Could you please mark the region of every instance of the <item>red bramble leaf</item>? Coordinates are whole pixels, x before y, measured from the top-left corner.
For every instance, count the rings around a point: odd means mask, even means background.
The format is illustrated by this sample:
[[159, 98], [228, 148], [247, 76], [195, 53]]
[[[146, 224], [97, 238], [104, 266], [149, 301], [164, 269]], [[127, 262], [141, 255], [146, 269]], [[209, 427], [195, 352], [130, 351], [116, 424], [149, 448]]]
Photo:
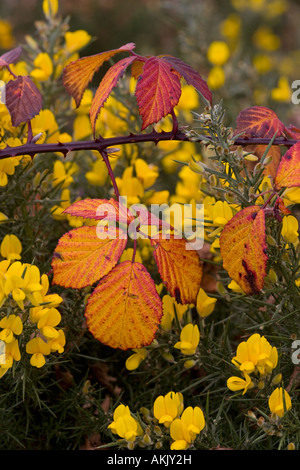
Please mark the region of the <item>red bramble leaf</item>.
[[177, 58], [169, 55], [162, 56], [165, 61], [169, 62], [172, 66], [186, 82], [188, 85], [192, 85], [203, 97], [207, 101], [211, 104], [212, 102], [212, 94], [208, 87], [207, 83], [203, 80], [201, 76], [189, 65]]
[[229, 275], [243, 290], [247, 294], [256, 294], [260, 292], [263, 287], [266, 274], [266, 265], [268, 257], [266, 253], [265, 216], [264, 210], [256, 206], [250, 206], [240, 211], [231, 219], [227, 223], [221, 233], [220, 240], [220, 250], [223, 261], [223, 266], [227, 271]]
[[106, 276], [102, 279], [89, 298], [85, 314], [89, 331], [101, 342], [113, 348], [119, 348], [123, 350], [142, 347], [148, 345], [153, 341], [162, 313], [162, 302], [156, 290], [155, 284], [145, 267], [137, 262], [124, 261], [118, 265]]
[[169, 63], [162, 58], [156, 57], [150, 57], [145, 62], [142, 75], [140, 75], [136, 88], [136, 96], [140, 114], [143, 121], [142, 130], [152, 124], [157, 122], [162, 118], [168, 115], [178, 103], [181, 93], [180, 75], [175, 71]]
[[164, 55], [156, 57], [143, 57], [132, 52], [135, 46], [132, 42], [117, 49], [90, 56], [81, 58], [67, 65], [63, 73], [63, 84], [74, 99], [78, 108], [84, 92], [95, 73], [104, 62], [120, 52], [127, 51], [131, 53], [130, 57], [121, 60], [112, 66], [104, 76], [95, 94], [90, 111], [90, 117], [94, 134], [96, 122], [100, 111], [119, 79], [124, 73], [128, 66], [132, 65], [131, 70], [132, 76], [137, 79], [137, 84], [135, 94], [142, 119], [142, 129], [157, 122], [164, 117], [171, 113], [173, 109], [177, 104], [181, 95], [181, 78], [184, 78], [187, 83], [195, 87], [207, 102], [212, 103], [212, 95], [206, 83], [194, 69], [176, 57]]
[[285, 128], [284, 124], [280, 121], [275, 112], [266, 107], [260, 106], [256, 106], [247, 108], [240, 112], [237, 118], [236, 125], [235, 135], [240, 134], [246, 137], [272, 138], [277, 131], [276, 137], [280, 137], [283, 133]]

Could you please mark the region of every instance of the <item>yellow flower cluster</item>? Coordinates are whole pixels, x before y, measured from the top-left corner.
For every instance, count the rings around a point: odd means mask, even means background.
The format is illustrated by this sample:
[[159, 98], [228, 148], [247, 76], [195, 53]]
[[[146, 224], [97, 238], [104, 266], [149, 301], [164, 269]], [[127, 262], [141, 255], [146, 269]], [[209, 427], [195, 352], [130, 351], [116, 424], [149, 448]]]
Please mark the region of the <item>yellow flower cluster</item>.
[[158, 420], [159, 424], [163, 424], [170, 431], [170, 435], [173, 440], [170, 449], [173, 450], [185, 450], [193, 443], [197, 436], [203, 429], [205, 425], [204, 415], [200, 407], [196, 407], [194, 408], [190, 406], [185, 409], [184, 408], [183, 394], [171, 391], [164, 396], [157, 397], [153, 406], [153, 411], [154, 417]]
[[[254, 387], [254, 382], [258, 380], [257, 385], [259, 387], [263, 386], [261, 380], [270, 375], [277, 365], [278, 361], [278, 352], [276, 347], [272, 347], [265, 337], [258, 334], [253, 334], [247, 340], [240, 343], [237, 348], [236, 354], [231, 361], [238, 369], [242, 373], [242, 377], [232, 376], [227, 381], [227, 387], [233, 391], [239, 391], [243, 390], [243, 395], [250, 389]], [[277, 387], [269, 397], [269, 405], [271, 412], [277, 414], [280, 418], [291, 406], [291, 401], [287, 392]], [[251, 374], [255, 377], [253, 382], [251, 378]]]
[[31, 355], [30, 364], [39, 368], [45, 364], [45, 356], [55, 351], [63, 352], [65, 343], [65, 336], [63, 330], [56, 328], [61, 320], [61, 316], [56, 307], [62, 302], [62, 298], [56, 294], [49, 294], [49, 280], [46, 274], [40, 275], [39, 268], [35, 265], [21, 262], [22, 243], [13, 233], [4, 237], [0, 247], [1, 255], [4, 259], [0, 263], [0, 305], [4, 306], [6, 302], [13, 301], [22, 312], [15, 314], [9, 314], [0, 319], [0, 333], [1, 347], [0, 378], [12, 367], [14, 361], [19, 361], [21, 357], [17, 336], [21, 335], [24, 328], [32, 330], [35, 326], [35, 331], [32, 338], [26, 344], [26, 352]]
[[[153, 422], [163, 426], [168, 431], [172, 441], [170, 448], [172, 450], [184, 450], [190, 447], [205, 426], [205, 420], [204, 415], [200, 407], [196, 406], [194, 408], [190, 406], [184, 409], [183, 394], [170, 391], [165, 396], [161, 395], [156, 398], [153, 405]], [[147, 433], [147, 429], [142, 427], [140, 421], [133, 416], [128, 406], [121, 404], [115, 410], [113, 416], [113, 421], [108, 426], [112, 433], [117, 435], [124, 439], [127, 443], [132, 444], [139, 438], [139, 443], [143, 445], [152, 444], [151, 436]], [[156, 428], [156, 435], [160, 435], [162, 431]]]

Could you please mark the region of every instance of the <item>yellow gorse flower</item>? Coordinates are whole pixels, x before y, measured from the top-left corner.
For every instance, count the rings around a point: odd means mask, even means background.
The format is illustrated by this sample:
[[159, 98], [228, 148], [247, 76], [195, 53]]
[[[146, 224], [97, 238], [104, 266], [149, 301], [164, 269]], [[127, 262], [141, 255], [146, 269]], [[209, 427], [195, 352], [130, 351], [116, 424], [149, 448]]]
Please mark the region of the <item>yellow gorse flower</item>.
[[202, 431], [205, 425], [205, 420], [204, 415], [200, 407], [187, 407], [183, 412], [181, 417], [176, 419], [171, 423], [170, 428], [170, 435], [174, 442], [171, 445], [171, 450], [183, 450], [187, 449], [190, 445], [196, 438], [198, 434]]
[[49, 55], [45, 52], [40, 52], [34, 60], [33, 64], [35, 68], [30, 72], [30, 74], [36, 81], [41, 82], [48, 80], [51, 76], [53, 72], [53, 64], [51, 59]]
[[175, 344], [174, 348], [180, 349], [182, 354], [186, 355], [190, 355], [195, 354], [197, 348], [199, 343], [200, 337], [198, 326], [191, 323], [189, 323], [183, 328], [180, 334], [180, 341]]
[[42, 4], [44, 15], [45, 13], [46, 18], [51, 18], [55, 16], [58, 11], [58, 0], [43, 0], [43, 6]]
[[40, 368], [44, 365], [46, 361], [45, 356], [50, 354], [50, 347], [48, 343], [44, 341], [41, 337], [35, 337], [29, 341], [26, 345], [26, 351], [27, 353], [32, 355], [30, 360], [30, 364], [35, 367]]
[[13, 341], [14, 339], [14, 335], [19, 335], [21, 334], [23, 330], [23, 326], [22, 321], [20, 317], [14, 314], [12, 314], [7, 317], [2, 318], [0, 321], [0, 328], [2, 328], [2, 331], [0, 333], [0, 340], [6, 342], [4, 343], [9, 343]]
[[122, 438], [129, 442], [131, 442], [135, 440], [138, 435], [143, 435], [143, 431], [139, 423], [131, 414], [129, 407], [122, 404], [115, 409], [113, 416], [114, 421], [107, 427], [114, 433], [118, 435]]
[[209, 62], [216, 66], [221, 66], [225, 64], [228, 60], [230, 56], [230, 50], [227, 44], [223, 41], [213, 41], [209, 46], [207, 52], [207, 58]]
[[244, 378], [242, 378], [234, 376], [230, 377], [227, 381], [227, 387], [232, 391], [238, 391], [243, 390], [243, 395], [245, 394], [247, 390], [253, 386], [253, 384], [249, 375], [245, 373], [244, 374]]
[[171, 391], [164, 396], [161, 395], [158, 397], [156, 399], [153, 406], [153, 411], [154, 417], [158, 420], [160, 424], [163, 424], [168, 429], [173, 420], [178, 417], [182, 413], [183, 407], [183, 398], [182, 394]]
[[1, 353], [0, 370], [0, 378], [6, 373], [8, 369], [12, 367], [14, 361], [18, 361], [22, 358], [21, 357], [18, 340], [14, 337], [11, 342], [7, 343], [5, 343], [5, 349], [3, 353], [2, 355]]
[[3, 239], [3, 240], [0, 247], [1, 256], [4, 258], [11, 260], [17, 260], [21, 259], [22, 245], [19, 239], [13, 234], [7, 234]]
[[8, 182], [8, 176], [13, 175], [15, 172], [15, 167], [18, 166], [22, 157], [11, 157], [0, 160], [0, 186], [6, 186]]
[[222, 67], [220, 66], [215, 66], [210, 69], [207, 80], [207, 83], [210, 89], [212, 90], [220, 88], [225, 84], [225, 73]]
[[290, 102], [291, 100], [291, 87], [287, 78], [283, 76], [279, 78], [277, 87], [272, 89], [271, 94], [272, 99], [276, 101], [285, 102]]
[[160, 325], [163, 330], [168, 331], [172, 328], [172, 323], [176, 316], [179, 321], [183, 318], [183, 315], [188, 311], [188, 305], [178, 304], [172, 296], [168, 295], [164, 295], [162, 299], [163, 307], [163, 315], [161, 320]]
[[298, 242], [299, 238], [298, 228], [298, 221], [295, 216], [289, 215], [283, 217], [282, 224], [281, 234], [285, 241], [289, 242], [290, 243], [294, 243]]
[[202, 288], [200, 288], [197, 297], [196, 305], [197, 311], [201, 318], [202, 317], [206, 317], [211, 314], [214, 310], [217, 299], [212, 297], [209, 297], [206, 293]]
[[140, 363], [147, 357], [147, 350], [142, 348], [140, 349], [133, 349], [134, 354], [133, 354], [127, 358], [125, 365], [128, 370], [133, 370], [139, 367]]
[[269, 407], [271, 412], [276, 414], [277, 416], [282, 417], [286, 411], [288, 411], [292, 406], [291, 399], [287, 391], [282, 388], [283, 387], [279, 387], [274, 390], [270, 396], [268, 401]]
[[261, 377], [271, 373], [273, 369], [277, 366], [278, 358], [278, 353], [276, 347], [272, 347], [265, 337], [258, 334], [253, 334], [248, 340], [243, 342], [238, 345], [236, 355], [232, 360], [232, 363], [238, 367], [240, 371], [247, 374], [259, 373]]

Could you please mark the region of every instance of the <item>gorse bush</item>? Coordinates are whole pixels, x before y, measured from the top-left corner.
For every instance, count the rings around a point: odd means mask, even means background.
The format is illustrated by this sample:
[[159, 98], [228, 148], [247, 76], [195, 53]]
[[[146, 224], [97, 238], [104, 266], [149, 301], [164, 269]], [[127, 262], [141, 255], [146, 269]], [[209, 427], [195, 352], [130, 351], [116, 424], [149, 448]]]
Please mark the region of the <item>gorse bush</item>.
[[[0, 57], [2, 96], [0, 108], [0, 255], [0, 325], [1, 449], [83, 449], [100, 448], [161, 450], [240, 449], [291, 449], [299, 447], [298, 363], [300, 258], [297, 210], [300, 199], [300, 158], [299, 129], [262, 102], [240, 109], [232, 122], [226, 122], [226, 108], [229, 98], [215, 100], [214, 90], [221, 91], [225, 78], [224, 68], [236, 46], [240, 25], [237, 14], [222, 24], [223, 38], [208, 45], [207, 60], [213, 65], [206, 81], [189, 63], [171, 55], [138, 55], [133, 42], [89, 57], [79, 53], [93, 38], [84, 30], [70, 31], [68, 21], [60, 18], [57, 1], [43, 1], [44, 20], [36, 22], [36, 35], [27, 35], [24, 46], [11, 48]], [[256, 35], [256, 43], [276, 52], [276, 37], [269, 33]], [[273, 67], [255, 54], [253, 63], [263, 76]], [[286, 82], [281, 82], [274, 99], [286, 100]], [[281, 2], [275, 2], [279, 13]]]

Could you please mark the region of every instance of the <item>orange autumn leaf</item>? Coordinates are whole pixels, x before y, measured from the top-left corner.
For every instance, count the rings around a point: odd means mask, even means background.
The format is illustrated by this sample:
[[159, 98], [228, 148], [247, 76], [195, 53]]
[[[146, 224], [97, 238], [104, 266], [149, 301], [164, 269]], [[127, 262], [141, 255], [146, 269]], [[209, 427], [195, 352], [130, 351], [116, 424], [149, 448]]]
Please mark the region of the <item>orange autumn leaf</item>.
[[94, 134], [96, 122], [100, 111], [116, 84], [129, 65], [132, 65], [131, 70], [132, 76], [137, 79], [135, 94], [142, 119], [142, 131], [148, 126], [157, 122], [172, 112], [178, 102], [181, 95], [181, 78], [196, 89], [208, 103], [212, 103], [212, 95], [206, 83], [194, 69], [176, 57], [164, 55], [159, 56], [143, 57], [132, 52], [135, 46], [132, 42], [120, 48], [91, 56], [81, 58], [67, 65], [63, 73], [63, 84], [74, 99], [78, 108], [84, 92], [95, 73], [103, 63], [118, 53], [124, 51], [130, 52], [131, 56], [121, 60], [113, 65], [105, 74], [94, 96], [90, 111], [90, 118]]
[[282, 157], [280, 163], [278, 167], [275, 179], [275, 186], [276, 190], [286, 187], [288, 188], [300, 186], [300, 142], [296, 142]]
[[70, 205], [69, 207], [64, 210], [64, 213], [74, 217], [81, 217], [89, 219], [98, 220], [104, 220], [102, 219], [113, 221], [124, 224], [128, 223], [134, 219], [133, 215], [122, 202], [122, 197], [118, 201], [112, 198], [108, 200], [104, 199], [88, 199], [79, 200]]
[[156, 290], [155, 284], [147, 270], [140, 262], [123, 261], [111, 270], [109, 274], [102, 279], [89, 298], [85, 313], [88, 328], [95, 338], [107, 346], [124, 350], [143, 347], [150, 344], [153, 340], [162, 315], [162, 302]]
[[173, 234], [169, 238], [161, 236], [157, 239], [151, 238], [151, 244], [154, 248], [154, 257], [161, 277], [163, 282], [166, 286], [171, 296], [175, 298], [177, 302], [184, 304], [195, 304], [198, 292], [201, 284], [202, 276], [202, 265], [197, 251], [187, 249], [188, 242], [183, 239], [175, 239]]
[[29, 76], [19, 76], [14, 80], [10, 80], [6, 86], [6, 106], [10, 114], [12, 125], [16, 127], [22, 123], [31, 120], [34, 116], [38, 115], [42, 108], [42, 97], [37, 87], [33, 82]]
[[100, 111], [110, 94], [112, 90], [116, 85], [119, 78], [121, 78], [125, 71], [128, 66], [135, 60], [135, 56], [130, 56], [119, 61], [110, 68], [102, 79], [93, 99], [90, 110], [90, 118], [92, 126], [93, 132], [95, 132], [95, 128], [98, 115]]
[[250, 206], [240, 211], [227, 223], [222, 231], [220, 238], [220, 250], [223, 261], [223, 266], [227, 271], [229, 275], [243, 290], [246, 294], [256, 294], [260, 292], [263, 287], [266, 274], [266, 265], [268, 257], [266, 253], [265, 216], [264, 210], [256, 206]]
[[90, 56], [77, 59], [66, 66], [63, 73], [63, 84], [67, 90], [74, 99], [77, 107], [79, 106], [85, 90], [92, 79], [94, 75], [103, 64], [103, 63], [111, 58], [118, 53], [125, 51], [133, 50], [136, 44], [128, 43], [120, 47], [120, 48], [104, 52]]
[[249, 107], [241, 111], [237, 117], [235, 135], [239, 135], [241, 134], [245, 137], [249, 137], [272, 138], [277, 131], [276, 137], [280, 137], [283, 133], [285, 129], [284, 124], [280, 121], [275, 112], [268, 108], [261, 106], [252, 106], [254, 107]]
[[97, 229], [93, 226], [83, 226], [65, 233], [59, 240], [52, 259], [53, 276], [53, 283], [59, 285], [79, 289], [91, 285], [107, 274], [117, 263], [127, 243], [127, 236], [121, 237], [117, 228], [117, 238], [110, 238], [109, 228], [105, 239], [98, 238]]

